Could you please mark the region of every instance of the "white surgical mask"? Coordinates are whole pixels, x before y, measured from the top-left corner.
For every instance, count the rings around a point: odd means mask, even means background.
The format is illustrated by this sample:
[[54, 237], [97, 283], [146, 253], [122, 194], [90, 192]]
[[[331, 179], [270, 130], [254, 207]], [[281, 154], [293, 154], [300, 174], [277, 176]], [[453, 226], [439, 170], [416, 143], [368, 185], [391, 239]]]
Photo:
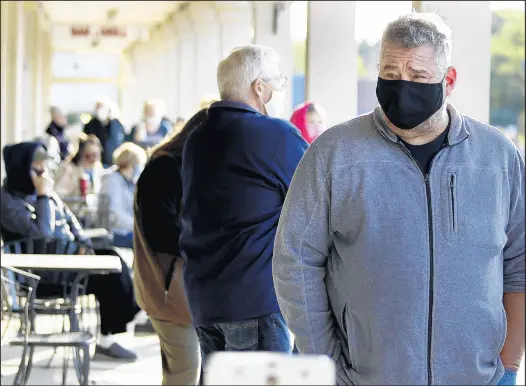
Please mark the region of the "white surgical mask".
[[101, 108], [97, 109], [95, 114], [98, 120], [99, 120], [102, 122], [107, 120], [109, 116], [109, 110], [105, 108]]
[[161, 122], [162, 118], [160, 117], [147, 117], [149, 118], [145, 118], [145, 122], [150, 125], [155, 126], [159, 126]]
[[274, 118], [282, 118], [284, 112], [285, 106], [285, 102], [286, 94], [285, 90], [278, 91], [271, 89], [272, 93], [270, 98], [268, 102], [264, 104], [267, 115]]

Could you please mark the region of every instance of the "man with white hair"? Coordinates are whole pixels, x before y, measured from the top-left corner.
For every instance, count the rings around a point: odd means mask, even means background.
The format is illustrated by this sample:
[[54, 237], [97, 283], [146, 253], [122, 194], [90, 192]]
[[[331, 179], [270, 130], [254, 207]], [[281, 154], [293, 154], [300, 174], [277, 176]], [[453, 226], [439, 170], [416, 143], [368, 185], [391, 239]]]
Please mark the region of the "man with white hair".
[[64, 132], [68, 123], [66, 113], [60, 108], [56, 106], [52, 106], [50, 109], [51, 121], [47, 129], [46, 130], [46, 134], [51, 136], [55, 138], [60, 148], [59, 151], [60, 160], [64, 160], [72, 150], [72, 146], [65, 136]]
[[171, 123], [167, 119], [163, 117], [164, 109], [164, 104], [161, 100], [155, 99], [145, 101], [143, 108], [143, 117], [141, 121], [131, 129], [130, 134], [126, 136], [126, 140], [134, 143], [146, 149], [157, 145], [165, 136], [171, 132], [173, 128]]
[[329, 355], [337, 364], [338, 384], [451, 384], [513, 384], [524, 350], [525, 228], [524, 205], [524, 161], [517, 149], [499, 130], [464, 115], [447, 102], [456, 84], [457, 72], [451, 61], [451, 30], [436, 14], [410, 13], [388, 24], [381, 40], [377, 93], [379, 105], [373, 112], [353, 119], [326, 131], [312, 144], [299, 164], [285, 201], [276, 237], [273, 266], [274, 281], [281, 309], [302, 353]]
[[112, 102], [103, 98], [101, 98], [96, 102], [94, 114], [90, 121], [85, 125], [83, 130], [86, 135], [95, 135], [99, 140], [103, 148], [102, 157], [102, 162], [105, 167], [110, 167], [113, 163], [113, 153], [123, 142], [125, 138], [124, 128], [116, 114], [116, 105]]
[[189, 303], [204, 357], [215, 351], [233, 350], [240, 351], [275, 351], [290, 352], [291, 346], [288, 328], [280, 312], [273, 285], [271, 261], [275, 233], [283, 202], [294, 171], [307, 147], [298, 130], [286, 121], [277, 118], [283, 109], [286, 78], [280, 72], [278, 55], [272, 48], [250, 45], [236, 49], [218, 65], [217, 78], [221, 100], [209, 106], [207, 118], [189, 137], [185, 146], [182, 162], [183, 209], [181, 215], [182, 228], [179, 245], [182, 256], [186, 258], [185, 280]]

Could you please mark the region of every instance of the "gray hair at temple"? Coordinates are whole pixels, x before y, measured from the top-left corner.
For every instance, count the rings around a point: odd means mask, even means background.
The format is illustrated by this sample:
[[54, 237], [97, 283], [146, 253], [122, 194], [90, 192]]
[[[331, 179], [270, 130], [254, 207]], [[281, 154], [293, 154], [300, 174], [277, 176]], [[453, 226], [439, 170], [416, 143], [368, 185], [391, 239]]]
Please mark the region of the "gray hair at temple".
[[280, 75], [279, 70], [279, 66], [280, 58], [278, 54], [273, 48], [260, 45], [247, 45], [234, 48], [228, 57], [224, 59], [219, 63], [217, 71], [217, 79], [218, 87], [221, 99], [243, 100], [248, 97], [252, 83], [257, 79], [267, 80]]
[[452, 46], [452, 33], [451, 29], [439, 15], [434, 13], [425, 13], [414, 12], [401, 16], [388, 24], [382, 36], [380, 54], [382, 53], [386, 43], [394, 44], [402, 48], [406, 48], [410, 49], [424, 46], [428, 46], [434, 49], [435, 57], [435, 61], [439, 74], [444, 75], [451, 64]]
[[57, 106], [51, 106], [49, 110], [50, 113], [52, 117], [54, 117], [58, 115], [63, 116], [65, 116], [66, 115], [64, 110]]

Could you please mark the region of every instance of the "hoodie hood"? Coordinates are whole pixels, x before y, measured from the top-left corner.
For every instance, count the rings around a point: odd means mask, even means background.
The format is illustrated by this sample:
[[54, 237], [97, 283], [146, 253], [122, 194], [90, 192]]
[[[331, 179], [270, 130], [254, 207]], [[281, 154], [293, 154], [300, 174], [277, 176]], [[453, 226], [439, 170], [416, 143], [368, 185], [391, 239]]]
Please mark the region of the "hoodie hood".
[[32, 181], [30, 172], [34, 154], [37, 148], [46, 146], [39, 142], [22, 142], [17, 144], [4, 146], [3, 152], [6, 174], [6, 178], [4, 184], [7, 190], [12, 193], [20, 193], [26, 195], [35, 194], [35, 188]]
[[303, 138], [310, 144], [314, 141], [315, 138], [310, 136], [307, 129], [307, 116], [308, 110], [312, 103], [310, 102], [306, 102], [297, 108], [293, 113], [291, 117], [290, 122], [296, 126], [299, 130]]

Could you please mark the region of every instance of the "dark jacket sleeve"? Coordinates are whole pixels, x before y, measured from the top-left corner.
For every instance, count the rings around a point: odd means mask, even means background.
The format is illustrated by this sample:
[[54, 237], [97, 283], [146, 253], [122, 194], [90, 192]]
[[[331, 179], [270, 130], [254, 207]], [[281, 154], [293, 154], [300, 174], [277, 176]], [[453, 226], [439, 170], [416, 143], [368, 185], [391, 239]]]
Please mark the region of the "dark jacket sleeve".
[[93, 129], [93, 125], [91, 121], [84, 125], [83, 132], [87, 135], [94, 134]]
[[37, 198], [34, 213], [26, 206], [24, 201], [14, 196], [3, 189], [1, 191], [1, 222], [3, 227], [10, 232], [33, 238], [49, 238], [53, 237], [55, 229], [55, 205], [49, 197], [43, 196]]
[[180, 173], [180, 160], [166, 156], [162, 156], [153, 160], [150, 166], [151, 170], [143, 174], [145, 178], [140, 182], [139, 191], [141, 195], [138, 210], [140, 214], [143, 232], [146, 240], [152, 250], [158, 253], [166, 253], [172, 256], [179, 256], [179, 248], [178, 243], [180, 231], [179, 214], [181, 209], [182, 187]]
[[163, 119], [160, 126], [162, 135], [163, 137], [167, 135], [173, 130], [173, 126], [171, 124], [168, 120]]
[[298, 165], [309, 145], [303, 138], [300, 133], [299, 130], [287, 122], [282, 121], [283, 126], [281, 128], [281, 140], [279, 140], [276, 146], [273, 158], [273, 164], [277, 179], [283, 187], [285, 195], [288, 190], [291, 180]]

